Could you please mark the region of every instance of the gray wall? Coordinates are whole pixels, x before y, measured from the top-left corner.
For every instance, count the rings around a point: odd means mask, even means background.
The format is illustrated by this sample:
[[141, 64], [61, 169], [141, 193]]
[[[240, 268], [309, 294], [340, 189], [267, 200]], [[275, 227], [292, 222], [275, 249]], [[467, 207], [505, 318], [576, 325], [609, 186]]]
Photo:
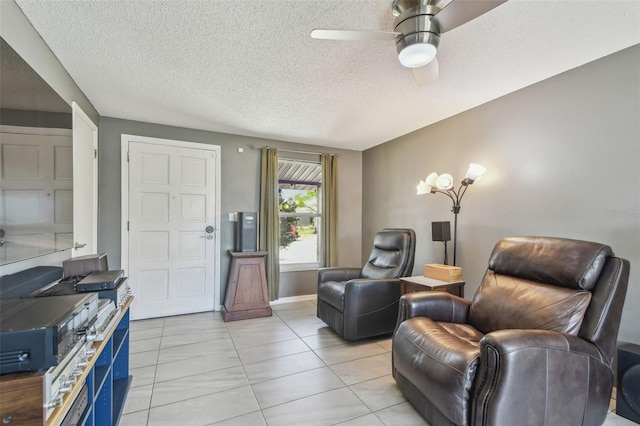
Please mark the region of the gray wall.
[[[121, 134], [126, 134], [220, 145], [222, 150], [221, 191], [221, 269], [220, 273], [221, 297], [224, 297], [230, 259], [226, 252], [234, 247], [233, 223], [228, 221], [228, 213], [238, 211], [259, 211], [260, 150], [250, 149], [250, 145], [275, 147], [281, 149], [292, 149], [315, 152], [331, 152], [339, 154], [339, 263], [346, 266], [360, 264], [362, 163], [362, 152], [342, 150], [233, 135], [102, 117], [99, 132], [99, 212], [98, 251], [108, 253], [110, 268], [116, 268], [120, 266], [121, 244], [120, 232], [121, 222], [121, 166]], [[284, 297], [315, 293], [317, 272], [312, 271], [281, 273], [280, 297]], [[244, 153], [238, 153], [238, 148], [244, 148]]]
[[640, 288], [638, 267], [640, 260], [640, 46], [635, 46], [516, 92], [456, 116], [363, 152], [363, 254], [368, 249], [375, 230], [386, 226], [410, 226], [416, 230], [418, 239], [414, 274], [420, 275], [423, 263], [442, 263], [442, 244], [431, 242], [430, 221], [453, 220], [450, 200], [442, 194], [416, 196], [416, 184], [432, 171], [451, 173], [459, 183], [471, 161], [488, 167], [486, 175], [469, 189], [463, 200], [459, 218], [458, 265], [463, 267], [466, 297], [472, 297], [483, 275], [491, 248], [500, 237], [519, 235], [546, 235], [597, 241], [611, 245], [617, 255], [630, 260], [632, 267], [619, 340], [640, 343], [639, 316]]

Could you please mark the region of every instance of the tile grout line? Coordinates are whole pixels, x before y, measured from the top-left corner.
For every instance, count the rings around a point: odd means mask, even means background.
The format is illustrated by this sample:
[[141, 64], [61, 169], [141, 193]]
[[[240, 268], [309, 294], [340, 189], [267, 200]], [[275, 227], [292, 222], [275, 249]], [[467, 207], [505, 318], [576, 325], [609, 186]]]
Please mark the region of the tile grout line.
[[[250, 380], [248, 375], [244, 364], [240, 355], [232, 334], [227, 325], [224, 321], [225, 328], [230, 338], [237, 356], [246, 379], [250, 390], [251, 390], [254, 400], [257, 406], [263, 420], [267, 425], [267, 422], [263, 412], [262, 408], [259, 403], [257, 397]], [[247, 413], [232, 417], [224, 420], [228, 420], [249, 414], [250, 413]], [[214, 424], [219, 422], [215, 422]]]

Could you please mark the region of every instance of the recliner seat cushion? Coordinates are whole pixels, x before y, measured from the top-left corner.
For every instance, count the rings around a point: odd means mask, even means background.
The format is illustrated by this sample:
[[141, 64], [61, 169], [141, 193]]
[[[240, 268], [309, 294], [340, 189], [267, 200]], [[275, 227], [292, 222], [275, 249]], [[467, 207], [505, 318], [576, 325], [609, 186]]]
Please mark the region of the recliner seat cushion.
[[470, 412], [471, 390], [480, 352], [479, 341], [484, 335], [468, 324], [459, 324], [436, 322], [426, 317], [417, 317], [405, 321], [399, 326], [394, 336], [393, 345], [394, 366], [399, 373], [410, 379], [412, 384], [418, 389], [450, 420], [459, 425], [466, 424], [466, 413]]
[[574, 290], [557, 286], [538, 283], [509, 276], [499, 275], [488, 269], [485, 275], [480, 287], [474, 296], [469, 315], [469, 322], [482, 333], [488, 333], [492, 331], [504, 329], [539, 329], [550, 330], [577, 336], [591, 299], [591, 292], [584, 290]]

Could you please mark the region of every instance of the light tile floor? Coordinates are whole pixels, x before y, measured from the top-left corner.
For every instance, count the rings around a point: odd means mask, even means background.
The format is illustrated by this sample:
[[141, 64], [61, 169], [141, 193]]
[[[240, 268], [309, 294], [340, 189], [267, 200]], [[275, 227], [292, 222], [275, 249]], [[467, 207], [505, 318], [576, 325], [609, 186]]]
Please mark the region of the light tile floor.
[[[130, 368], [133, 379], [120, 425], [124, 426], [159, 425], [237, 425], [242, 426], [265, 425], [273, 426], [290, 425], [429, 425], [405, 399], [397, 388], [390, 373], [391, 355], [391, 341], [389, 337], [350, 343], [340, 338], [316, 317], [316, 306], [314, 300], [273, 305], [274, 316], [224, 323], [219, 312], [214, 312], [136, 321], [130, 324]], [[610, 412], [605, 426], [632, 426], [636, 424]]]

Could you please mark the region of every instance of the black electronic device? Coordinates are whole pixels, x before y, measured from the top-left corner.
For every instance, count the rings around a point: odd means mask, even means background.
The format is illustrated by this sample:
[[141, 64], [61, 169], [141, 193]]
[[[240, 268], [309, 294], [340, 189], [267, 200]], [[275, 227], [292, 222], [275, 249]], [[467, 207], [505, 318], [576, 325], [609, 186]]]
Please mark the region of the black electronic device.
[[109, 290], [115, 288], [124, 275], [124, 270], [112, 270], [110, 271], [93, 272], [82, 279], [75, 285], [76, 292], [90, 292], [104, 290]]
[[450, 221], [441, 221], [439, 222], [432, 222], [432, 241], [451, 241], [450, 226]]
[[104, 253], [100, 254], [94, 254], [76, 257], [63, 261], [63, 279], [80, 276], [83, 277], [88, 275], [94, 272], [107, 271], [108, 269], [107, 255]]
[[25, 297], [34, 292], [38, 291], [47, 286], [58, 281], [62, 276], [63, 268], [58, 266], [38, 266], [8, 275], [4, 275], [0, 277], [0, 299], [16, 299]]
[[258, 222], [257, 212], [237, 212], [236, 231], [236, 245], [235, 252], [257, 252], [257, 244]]
[[0, 374], [22, 371], [35, 371], [47, 369], [60, 363], [79, 341], [84, 338], [84, 334], [97, 317], [98, 311], [98, 296], [94, 294], [76, 294], [56, 297], [0, 300], [0, 363]]
[[451, 240], [450, 229], [450, 221], [440, 221], [438, 222], [432, 222], [432, 241], [438, 241], [443, 242], [444, 246], [444, 256], [443, 263], [448, 266], [448, 255], [447, 242]]
[[[130, 294], [130, 289], [127, 282], [128, 278], [127, 277], [123, 277], [118, 280], [115, 288], [95, 291], [100, 299], [112, 299], [117, 307], [123, 306]], [[32, 294], [30, 297], [46, 297], [66, 295], [79, 294], [76, 290], [76, 281], [72, 280], [63, 280], [53, 286], [50, 286]]]
[[640, 424], [640, 345], [632, 344], [626, 344], [618, 347], [618, 368], [616, 400], [616, 413], [621, 416]]

